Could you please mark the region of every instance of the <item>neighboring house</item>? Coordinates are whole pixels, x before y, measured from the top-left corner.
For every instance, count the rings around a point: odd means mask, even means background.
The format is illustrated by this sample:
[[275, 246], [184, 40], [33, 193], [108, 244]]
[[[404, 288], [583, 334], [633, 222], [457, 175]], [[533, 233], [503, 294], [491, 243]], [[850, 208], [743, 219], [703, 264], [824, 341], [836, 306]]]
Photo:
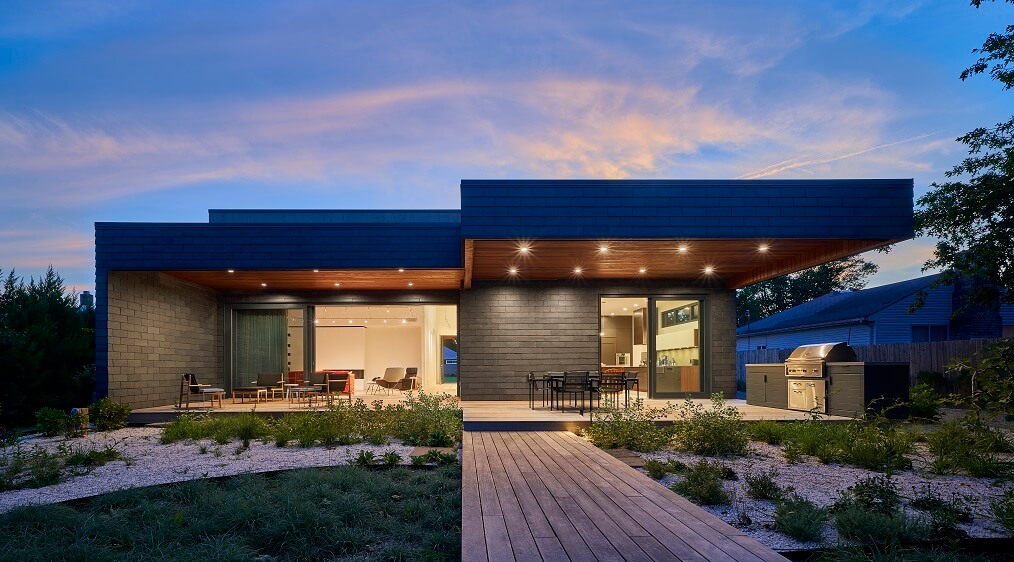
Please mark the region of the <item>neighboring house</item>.
[[464, 400], [526, 400], [528, 371], [636, 370], [651, 397], [673, 397], [735, 391], [735, 288], [903, 240], [913, 236], [913, 180], [461, 180], [461, 210], [380, 211], [211, 210], [208, 223], [96, 223], [97, 394], [142, 407], [175, 402], [181, 372], [197, 372], [199, 382], [231, 388], [250, 385], [261, 374], [276, 374], [298, 382], [306, 372], [336, 369], [355, 372], [359, 392], [367, 380], [406, 368], [417, 368], [423, 388], [440, 383], [443, 338], [457, 337], [457, 390]]
[[[840, 341], [855, 345], [923, 342], [983, 338], [1014, 337], [1014, 305], [1005, 305], [997, 312], [978, 307], [967, 307], [964, 312], [952, 317], [952, 312], [965, 304], [962, 297], [964, 285], [928, 288], [938, 275], [924, 277], [857, 291], [833, 292], [737, 329], [737, 351], [760, 349], [791, 349], [800, 345]], [[922, 290], [927, 290], [924, 305], [909, 314], [908, 310]]]

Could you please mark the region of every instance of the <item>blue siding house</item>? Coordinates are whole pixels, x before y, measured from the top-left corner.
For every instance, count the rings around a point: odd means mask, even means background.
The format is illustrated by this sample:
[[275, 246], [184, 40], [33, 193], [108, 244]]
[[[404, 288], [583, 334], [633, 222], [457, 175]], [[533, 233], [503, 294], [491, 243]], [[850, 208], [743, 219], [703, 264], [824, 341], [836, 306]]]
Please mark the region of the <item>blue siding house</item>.
[[[636, 371], [643, 391], [657, 398], [736, 391], [735, 288], [904, 240], [913, 236], [913, 182], [909, 179], [850, 180], [461, 180], [459, 210], [210, 210], [207, 223], [96, 223], [97, 394], [130, 403], [134, 408], [172, 404], [180, 391], [181, 373], [196, 373], [199, 381], [232, 391], [263, 380], [302, 384], [311, 373], [339, 371], [355, 374], [355, 392], [367, 392], [369, 380], [391, 373], [411, 373], [423, 387], [455, 392], [464, 400], [526, 400], [529, 371]], [[442, 370], [442, 342], [457, 339], [457, 377]], [[868, 326], [851, 328], [858, 338]]]
[[[964, 303], [953, 285], [928, 289], [938, 276], [931, 275], [910, 280], [858, 291], [845, 291], [831, 293], [737, 329], [737, 351], [760, 349], [789, 349], [808, 344], [842, 341], [854, 345], [891, 344], [979, 338], [1014, 337], [1014, 305], [1003, 305], [997, 315], [980, 309], [971, 309], [955, 318], [951, 314]], [[927, 290], [924, 304], [912, 312], [907, 312], [920, 292]]]

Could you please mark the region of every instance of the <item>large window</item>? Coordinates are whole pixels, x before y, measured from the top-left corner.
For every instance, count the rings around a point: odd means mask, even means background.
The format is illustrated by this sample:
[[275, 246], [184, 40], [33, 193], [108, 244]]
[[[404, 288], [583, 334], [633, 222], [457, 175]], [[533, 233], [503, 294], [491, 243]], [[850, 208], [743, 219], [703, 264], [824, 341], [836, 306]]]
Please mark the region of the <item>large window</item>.
[[304, 313], [302, 308], [294, 309], [243, 309], [235, 311], [232, 339], [233, 374], [232, 387], [246, 387], [255, 384], [260, 374], [277, 374], [280, 380], [288, 373], [296, 370], [302, 373], [304, 341], [303, 333]]
[[948, 325], [913, 325], [911, 328], [911, 341], [914, 343], [919, 343], [939, 341], [944, 341], [948, 340]]
[[701, 368], [700, 301], [680, 299], [658, 299], [654, 301], [657, 321], [654, 335], [654, 351], [655, 373], [654, 394], [662, 396], [674, 396], [700, 393], [704, 391], [703, 373]]

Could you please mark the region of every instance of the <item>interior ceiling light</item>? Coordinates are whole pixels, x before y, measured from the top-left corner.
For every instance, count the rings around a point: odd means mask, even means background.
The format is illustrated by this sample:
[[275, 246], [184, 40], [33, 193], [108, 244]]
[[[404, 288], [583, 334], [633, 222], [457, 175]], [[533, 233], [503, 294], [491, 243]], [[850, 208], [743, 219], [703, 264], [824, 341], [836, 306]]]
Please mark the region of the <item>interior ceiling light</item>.
[[599, 335], [601, 337], [605, 336], [605, 333], [604, 332], [600, 332]]
[[407, 324], [407, 320], [406, 319], [402, 319], [401, 322], [403, 324]]
[[627, 307], [623, 307], [623, 311], [627, 311], [628, 309]]
[[384, 322], [385, 324], [389, 322], [388, 321], [387, 319], [384, 319]]
[[350, 324], [354, 323], [353, 322], [352, 319], [349, 319], [348, 322]]

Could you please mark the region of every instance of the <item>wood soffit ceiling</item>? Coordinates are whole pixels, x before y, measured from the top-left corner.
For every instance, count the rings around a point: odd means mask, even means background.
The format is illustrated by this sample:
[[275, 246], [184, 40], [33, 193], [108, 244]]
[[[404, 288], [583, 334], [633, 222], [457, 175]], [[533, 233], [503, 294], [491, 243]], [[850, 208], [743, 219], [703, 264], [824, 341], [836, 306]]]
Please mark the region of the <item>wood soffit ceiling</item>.
[[307, 291], [418, 290], [460, 290], [464, 274], [464, 269], [405, 269], [337, 270], [320, 269], [316, 271], [312, 270], [236, 270], [230, 274], [228, 270], [180, 271], [164, 271], [170, 275], [200, 285], [218, 290], [231, 291]]
[[[471, 265], [470, 277], [474, 280], [514, 279], [519, 280], [551, 280], [581, 278], [592, 279], [665, 279], [694, 283], [719, 281], [731, 288], [737, 288], [829, 261], [853, 255], [887, 244], [890, 240], [753, 239], [662, 240], [537, 240], [529, 242], [514, 240], [474, 240], [472, 245], [473, 257], [466, 256], [466, 264]], [[521, 250], [522, 245], [528, 247], [527, 253]]]
[[788, 239], [628, 240], [601, 241], [589, 240], [472, 240], [464, 241], [464, 269], [347, 269], [295, 270], [235, 270], [165, 271], [169, 275], [203, 286], [224, 291], [433, 290], [456, 290], [470, 287], [473, 280], [488, 281], [501, 280], [534, 281], [579, 279], [615, 280], [620, 279], [670, 280], [688, 283], [722, 284], [731, 288], [737, 288], [876, 248], [896, 241], [890, 240]]

